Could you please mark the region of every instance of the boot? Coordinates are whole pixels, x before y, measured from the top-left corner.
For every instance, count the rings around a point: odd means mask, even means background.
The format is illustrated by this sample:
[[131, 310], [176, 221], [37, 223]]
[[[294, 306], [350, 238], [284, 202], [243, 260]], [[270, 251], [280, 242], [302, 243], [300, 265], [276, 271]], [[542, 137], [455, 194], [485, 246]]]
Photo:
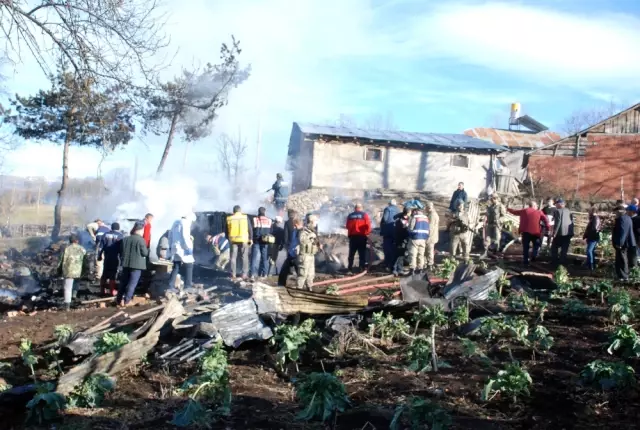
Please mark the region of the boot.
[[64, 310], [66, 311], [70, 311], [71, 307], [71, 303], [65, 303], [64, 306]]

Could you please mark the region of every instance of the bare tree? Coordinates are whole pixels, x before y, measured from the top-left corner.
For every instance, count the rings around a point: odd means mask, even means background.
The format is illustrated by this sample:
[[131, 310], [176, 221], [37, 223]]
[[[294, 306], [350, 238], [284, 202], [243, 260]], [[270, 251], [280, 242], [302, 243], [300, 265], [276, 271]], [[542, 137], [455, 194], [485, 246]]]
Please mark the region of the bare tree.
[[2, 192], [0, 196], [0, 215], [3, 219], [7, 226], [11, 224], [11, 217], [15, 212], [17, 205], [18, 201], [16, 197], [16, 192], [15, 187], [10, 190]]
[[337, 120], [334, 121], [334, 125], [339, 127], [356, 128], [373, 131], [397, 130], [398, 126], [394, 121], [391, 111], [386, 113], [387, 114], [377, 113], [372, 114], [361, 122], [351, 115], [344, 114], [340, 114]]
[[219, 160], [230, 184], [237, 188], [240, 175], [244, 172], [244, 161], [248, 147], [247, 139], [243, 137], [239, 130], [237, 137], [233, 137], [228, 134], [224, 133], [219, 136], [218, 155]]
[[90, 80], [97, 84], [132, 83], [141, 75], [149, 80], [154, 79], [160, 70], [160, 64], [151, 65], [152, 58], [168, 45], [169, 39], [162, 31], [166, 21], [159, 0], [0, 0], [0, 29], [5, 35], [7, 56], [15, 63], [22, 61], [25, 55], [34, 58], [47, 76], [54, 73], [60, 57], [69, 65], [80, 80]]
[[589, 109], [581, 109], [575, 111], [565, 119], [561, 130], [568, 136], [575, 134], [610, 117], [623, 110], [625, 107], [621, 104], [612, 101], [607, 105], [594, 107]]

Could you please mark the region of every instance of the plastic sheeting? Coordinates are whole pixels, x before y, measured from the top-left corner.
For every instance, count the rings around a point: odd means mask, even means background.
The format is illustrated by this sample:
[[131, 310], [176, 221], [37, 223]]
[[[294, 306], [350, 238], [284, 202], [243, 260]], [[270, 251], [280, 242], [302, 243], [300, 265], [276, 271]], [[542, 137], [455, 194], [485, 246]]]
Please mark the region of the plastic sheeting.
[[236, 348], [242, 343], [251, 340], [265, 340], [272, 337], [273, 333], [270, 327], [266, 326], [258, 314], [258, 309], [254, 300], [250, 299], [242, 300], [224, 306], [210, 315], [210, 325], [214, 332], [212, 335], [219, 335], [227, 346]]

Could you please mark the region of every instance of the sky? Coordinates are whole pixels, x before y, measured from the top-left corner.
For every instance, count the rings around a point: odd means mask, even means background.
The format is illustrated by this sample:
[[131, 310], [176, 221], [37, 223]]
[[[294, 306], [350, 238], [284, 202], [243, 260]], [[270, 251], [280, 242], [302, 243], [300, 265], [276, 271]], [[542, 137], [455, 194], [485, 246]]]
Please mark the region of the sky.
[[[443, 1], [411, 0], [184, 0], [166, 2], [170, 16], [166, 31], [171, 37], [171, 49], [179, 50], [165, 74], [166, 78], [193, 64], [217, 62], [220, 44], [234, 36], [242, 43], [241, 63], [252, 65], [251, 77], [230, 94], [229, 104], [221, 110], [212, 136], [188, 146], [186, 169], [208, 171], [219, 165], [216, 149], [219, 133], [242, 134], [251, 148], [246, 164], [273, 171], [284, 169], [292, 122], [329, 123], [346, 114], [361, 122], [374, 115], [391, 116], [397, 129], [418, 132], [460, 133], [471, 127], [507, 127], [510, 103], [521, 102], [522, 111], [556, 131], [573, 111], [615, 102], [629, 105], [640, 102], [640, 3], [633, 0]], [[4, 174], [57, 177], [61, 170], [62, 148], [48, 143], [22, 142], [18, 149], [8, 154]], [[165, 137], [138, 136], [128, 147], [116, 151], [103, 162], [102, 171], [133, 167], [138, 159], [139, 177], [154, 173], [163, 149]], [[27, 59], [12, 68], [4, 67], [7, 93], [29, 94], [49, 85], [36, 63]], [[73, 177], [95, 177], [100, 156], [94, 149], [71, 148], [69, 174]], [[185, 159], [185, 143], [177, 139], [169, 157], [168, 169], [180, 172]]]

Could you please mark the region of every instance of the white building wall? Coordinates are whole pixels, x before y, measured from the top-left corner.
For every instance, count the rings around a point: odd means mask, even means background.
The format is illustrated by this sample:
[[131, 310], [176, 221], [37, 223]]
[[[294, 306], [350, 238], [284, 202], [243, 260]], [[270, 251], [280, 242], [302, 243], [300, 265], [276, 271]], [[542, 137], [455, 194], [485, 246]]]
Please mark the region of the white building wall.
[[335, 143], [314, 142], [311, 187], [358, 189], [369, 189], [384, 188], [407, 191], [428, 191], [444, 195], [450, 195], [460, 181], [465, 182], [465, 188], [471, 197], [477, 197], [485, 191], [487, 171], [490, 161], [490, 155], [463, 154], [470, 158], [470, 168], [451, 166], [452, 153], [448, 153], [370, 146], [382, 150], [382, 161], [369, 161], [365, 159], [366, 146], [346, 143]]

